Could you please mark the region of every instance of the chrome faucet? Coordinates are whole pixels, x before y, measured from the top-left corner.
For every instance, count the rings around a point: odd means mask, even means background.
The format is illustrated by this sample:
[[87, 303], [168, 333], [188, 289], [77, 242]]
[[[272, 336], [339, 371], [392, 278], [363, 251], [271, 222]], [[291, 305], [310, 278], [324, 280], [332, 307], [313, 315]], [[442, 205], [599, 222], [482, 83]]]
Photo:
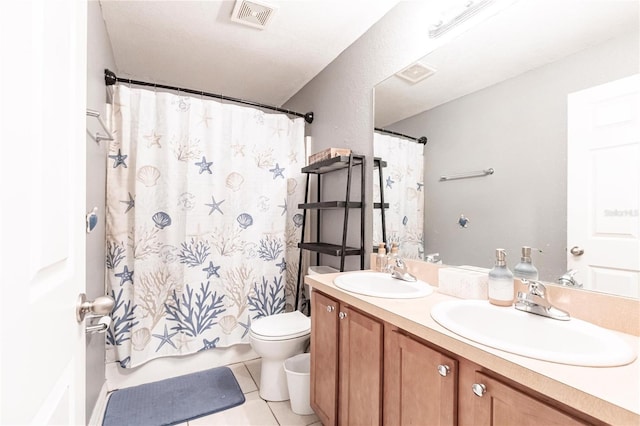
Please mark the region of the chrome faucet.
[[393, 278], [399, 279], [404, 281], [413, 282], [417, 281], [416, 277], [409, 273], [407, 269], [406, 265], [400, 256], [398, 256], [393, 259], [393, 263], [389, 266], [391, 270], [391, 274]]
[[566, 272], [560, 277], [558, 278], [558, 282], [563, 285], [565, 286], [569, 286], [578, 288], [582, 288], [583, 284], [578, 282], [574, 277], [578, 272], [578, 270], [576, 269], [571, 269]]
[[570, 319], [569, 313], [553, 306], [548, 299], [546, 295], [546, 288], [540, 281], [522, 279], [522, 283], [528, 286], [528, 292], [517, 292], [517, 300], [515, 304], [515, 308], [522, 311], [558, 320], [562, 320], [565, 321]]

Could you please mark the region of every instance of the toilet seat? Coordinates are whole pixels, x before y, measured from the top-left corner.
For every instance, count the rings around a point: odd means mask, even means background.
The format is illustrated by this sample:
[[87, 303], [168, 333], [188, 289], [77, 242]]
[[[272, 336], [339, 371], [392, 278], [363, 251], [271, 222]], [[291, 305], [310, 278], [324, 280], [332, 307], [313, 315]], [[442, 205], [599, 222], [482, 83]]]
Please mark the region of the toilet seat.
[[256, 338], [261, 340], [272, 341], [292, 339], [310, 334], [311, 324], [310, 318], [298, 311], [277, 314], [261, 318], [253, 322], [250, 329], [250, 334]]

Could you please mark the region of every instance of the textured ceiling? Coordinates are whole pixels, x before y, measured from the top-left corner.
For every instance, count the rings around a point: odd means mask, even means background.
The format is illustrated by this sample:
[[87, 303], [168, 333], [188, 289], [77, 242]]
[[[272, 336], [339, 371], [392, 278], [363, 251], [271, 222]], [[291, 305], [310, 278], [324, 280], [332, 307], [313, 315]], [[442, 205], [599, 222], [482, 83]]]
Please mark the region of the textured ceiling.
[[115, 58], [118, 76], [212, 92], [274, 105], [283, 104], [394, 6], [399, 0], [313, 0], [267, 1], [279, 8], [265, 30], [260, 30], [236, 23], [230, 19], [236, 1], [129, 1], [101, 0], [102, 11]]

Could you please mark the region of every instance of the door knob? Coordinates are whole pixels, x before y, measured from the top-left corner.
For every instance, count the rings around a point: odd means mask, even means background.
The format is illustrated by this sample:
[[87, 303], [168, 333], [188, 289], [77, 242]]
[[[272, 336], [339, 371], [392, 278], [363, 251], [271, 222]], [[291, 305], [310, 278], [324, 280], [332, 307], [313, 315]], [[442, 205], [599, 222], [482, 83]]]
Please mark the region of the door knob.
[[97, 297], [94, 301], [87, 301], [86, 294], [82, 293], [78, 297], [76, 307], [76, 318], [78, 322], [82, 322], [88, 313], [100, 316], [108, 315], [112, 310], [115, 304], [114, 300], [112, 297], [105, 295]]
[[342, 320], [347, 317], [347, 313], [345, 312], [340, 312], [339, 315], [339, 319]]
[[580, 256], [584, 254], [584, 249], [581, 248], [577, 246], [575, 246], [570, 249], [570, 253], [575, 256]]
[[335, 310], [335, 307], [331, 305], [328, 305], [326, 308], [327, 312], [331, 313], [332, 312]]

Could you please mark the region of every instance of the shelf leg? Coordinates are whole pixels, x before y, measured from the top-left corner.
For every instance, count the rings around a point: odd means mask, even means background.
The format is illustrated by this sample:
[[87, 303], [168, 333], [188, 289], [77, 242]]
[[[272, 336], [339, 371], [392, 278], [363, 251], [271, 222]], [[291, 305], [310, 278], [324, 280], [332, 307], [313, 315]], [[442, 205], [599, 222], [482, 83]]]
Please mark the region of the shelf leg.
[[[299, 310], [299, 298], [301, 287], [302, 267], [303, 249], [299, 247], [299, 256], [298, 273], [296, 289], [295, 301], [294, 310]], [[301, 232], [300, 242], [304, 242], [304, 238], [306, 226], [307, 209], [303, 209], [302, 234]], [[308, 202], [309, 184], [309, 174], [307, 174], [305, 190], [305, 195], [304, 199], [306, 204]]]

